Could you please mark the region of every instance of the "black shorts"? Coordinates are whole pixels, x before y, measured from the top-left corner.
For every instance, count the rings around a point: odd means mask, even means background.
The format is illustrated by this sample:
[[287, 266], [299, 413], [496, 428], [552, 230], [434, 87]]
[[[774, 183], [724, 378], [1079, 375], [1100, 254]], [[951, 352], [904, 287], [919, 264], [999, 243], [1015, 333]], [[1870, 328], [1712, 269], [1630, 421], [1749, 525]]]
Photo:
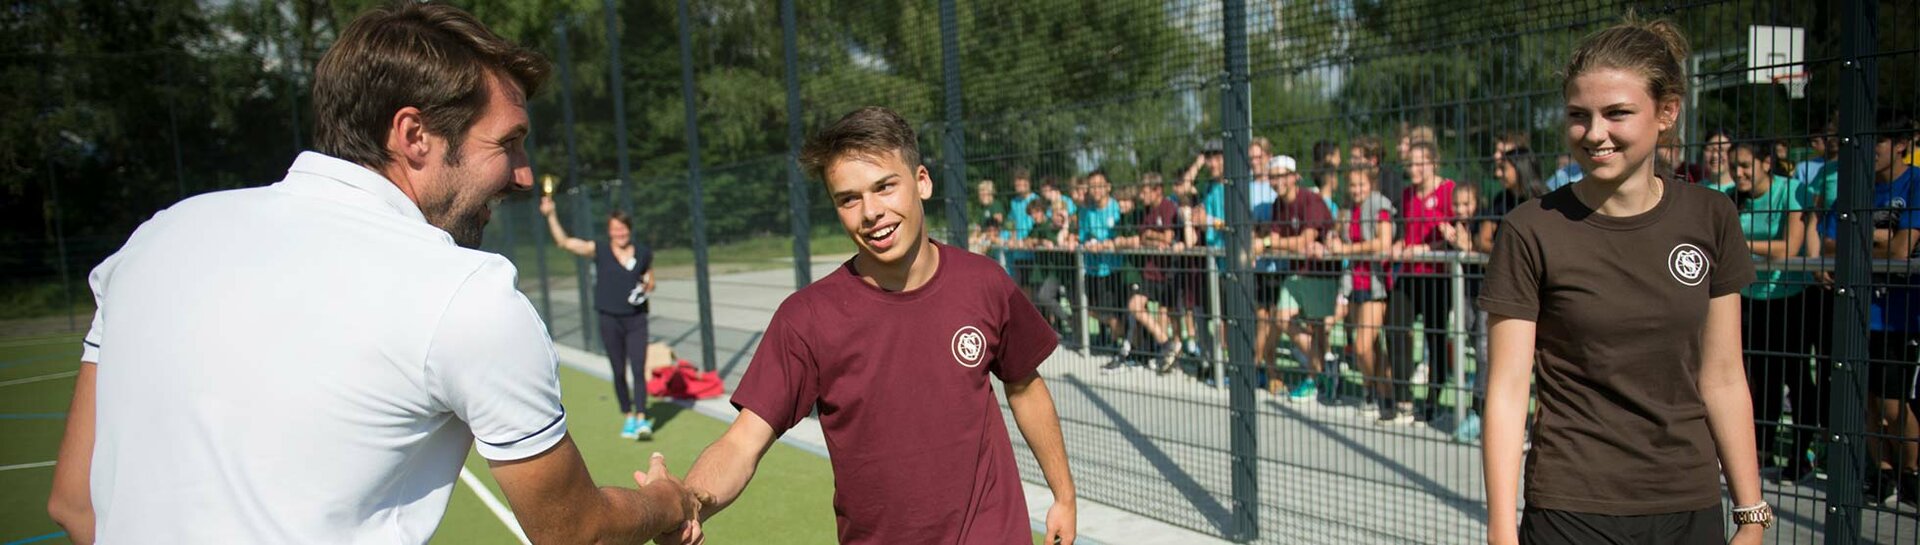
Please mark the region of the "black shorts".
[[1270, 309], [1277, 305], [1289, 274], [1280, 272], [1254, 272], [1257, 298], [1255, 302], [1255, 309], [1260, 310]]
[[1869, 367], [1867, 380], [1869, 394], [1880, 399], [1903, 400], [1920, 399], [1915, 385], [1916, 369], [1920, 364], [1916, 364], [1916, 354], [1920, 352], [1920, 346], [1916, 346], [1916, 342], [1920, 342], [1920, 336], [1910, 332], [1869, 331], [1868, 338]]
[[1120, 275], [1116, 273], [1104, 277], [1089, 275], [1085, 279], [1088, 292], [1087, 303], [1091, 310], [1109, 312], [1124, 310], [1127, 290]]
[[1688, 545], [1725, 543], [1723, 524], [1727, 519], [1721, 506], [1695, 511], [1652, 515], [1620, 516], [1571, 512], [1529, 507], [1524, 510], [1519, 535], [1522, 545], [1578, 545], [1620, 543], [1651, 545]]

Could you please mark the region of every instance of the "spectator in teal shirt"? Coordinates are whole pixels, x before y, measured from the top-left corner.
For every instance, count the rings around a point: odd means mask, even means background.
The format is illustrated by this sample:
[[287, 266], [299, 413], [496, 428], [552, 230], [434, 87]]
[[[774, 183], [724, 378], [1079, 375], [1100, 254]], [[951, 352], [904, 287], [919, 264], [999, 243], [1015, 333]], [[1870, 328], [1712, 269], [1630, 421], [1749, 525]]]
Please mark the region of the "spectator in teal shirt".
[[[1755, 435], [1764, 466], [1778, 457], [1786, 461], [1779, 473], [1788, 482], [1802, 478], [1813, 469], [1806, 456], [1813, 440], [1806, 426], [1797, 426], [1790, 450], [1775, 453], [1775, 435], [1783, 410], [1783, 396], [1791, 392], [1795, 423], [1815, 421], [1811, 413], [1826, 398], [1818, 396], [1806, 355], [1813, 340], [1803, 317], [1815, 314], [1817, 304], [1803, 293], [1813, 278], [1806, 272], [1782, 271], [1779, 263], [1756, 268], [1756, 281], [1740, 291], [1746, 302], [1742, 305], [1743, 341], [1748, 350], [1749, 386], [1756, 420]], [[1753, 256], [1777, 262], [1794, 256], [1802, 246], [1807, 228], [1802, 218], [1807, 194], [1794, 179], [1773, 174], [1775, 162], [1770, 146], [1744, 142], [1732, 145], [1730, 155], [1734, 197], [1740, 209], [1739, 222]]]

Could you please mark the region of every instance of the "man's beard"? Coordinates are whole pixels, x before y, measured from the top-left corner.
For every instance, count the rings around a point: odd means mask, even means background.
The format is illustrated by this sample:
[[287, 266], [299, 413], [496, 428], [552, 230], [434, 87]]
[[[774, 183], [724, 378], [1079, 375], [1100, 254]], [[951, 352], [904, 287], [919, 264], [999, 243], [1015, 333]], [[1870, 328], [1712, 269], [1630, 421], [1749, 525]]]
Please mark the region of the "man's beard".
[[[481, 244], [485, 227], [490, 215], [487, 208], [489, 196], [482, 196], [476, 192], [462, 193], [452, 190], [460, 182], [453, 180], [441, 180], [437, 187], [445, 189], [445, 193], [421, 199], [421, 211], [427, 222], [449, 233], [458, 246], [477, 250]], [[449, 178], [462, 177], [460, 172], [449, 172], [445, 175]]]

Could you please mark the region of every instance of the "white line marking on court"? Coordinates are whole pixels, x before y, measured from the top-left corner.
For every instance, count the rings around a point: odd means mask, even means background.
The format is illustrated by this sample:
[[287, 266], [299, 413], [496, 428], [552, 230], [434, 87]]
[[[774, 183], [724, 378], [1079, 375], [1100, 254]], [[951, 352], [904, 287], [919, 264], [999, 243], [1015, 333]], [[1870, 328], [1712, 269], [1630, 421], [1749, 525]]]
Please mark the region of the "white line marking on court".
[[466, 468], [462, 466], [459, 477], [500, 521], [511, 531], [522, 545], [531, 545], [530, 541], [518, 523], [516, 518], [509, 509], [498, 500], [483, 483]]
[[52, 374], [0, 382], [0, 387], [50, 380], [77, 376], [78, 371], [69, 371], [71, 372], [58, 373]]
[[55, 466], [56, 461], [46, 461], [44, 462], [0, 466], [0, 471], [7, 471], [25, 469], [29, 469]]

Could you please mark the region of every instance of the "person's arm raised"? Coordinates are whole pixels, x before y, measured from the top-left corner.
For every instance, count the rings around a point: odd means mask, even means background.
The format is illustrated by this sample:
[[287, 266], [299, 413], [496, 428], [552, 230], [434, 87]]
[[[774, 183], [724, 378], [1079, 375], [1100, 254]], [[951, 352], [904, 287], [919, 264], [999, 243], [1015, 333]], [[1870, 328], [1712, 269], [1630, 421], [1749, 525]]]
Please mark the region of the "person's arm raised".
[[644, 484], [637, 490], [617, 487], [596, 487], [574, 443], [567, 437], [543, 453], [516, 461], [490, 461], [491, 472], [498, 481], [522, 528], [532, 543], [592, 543], [597, 544], [644, 543], [668, 532], [679, 532], [695, 511], [694, 499], [666, 470], [664, 457], [655, 452], [648, 473], [636, 473], [636, 480]]
[[547, 221], [549, 231], [556, 245], [566, 251], [581, 257], [592, 258], [597, 246], [593, 241], [570, 237], [566, 232], [557, 217], [556, 206], [551, 196], [544, 196], [540, 204], [540, 211]]

